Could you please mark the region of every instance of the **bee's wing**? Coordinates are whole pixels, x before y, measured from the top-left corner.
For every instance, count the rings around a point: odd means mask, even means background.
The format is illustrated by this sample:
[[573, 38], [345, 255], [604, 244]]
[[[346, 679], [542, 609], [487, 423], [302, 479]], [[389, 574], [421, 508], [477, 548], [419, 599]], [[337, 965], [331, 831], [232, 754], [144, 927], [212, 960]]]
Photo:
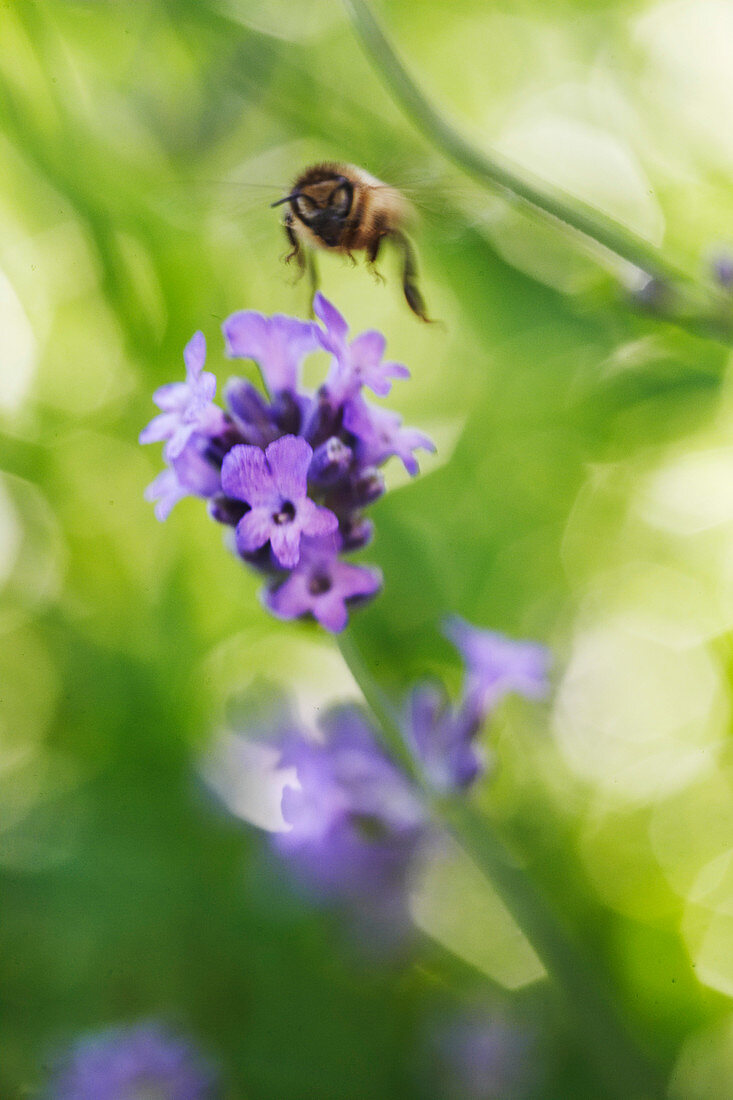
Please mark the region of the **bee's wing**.
[[462, 193], [464, 201], [461, 205], [465, 205], [473, 191], [472, 184], [456, 170], [438, 160], [426, 159], [417, 162], [393, 158], [376, 166], [375, 174], [389, 186], [393, 187], [401, 193], [413, 209], [413, 213], [438, 217], [457, 207]]

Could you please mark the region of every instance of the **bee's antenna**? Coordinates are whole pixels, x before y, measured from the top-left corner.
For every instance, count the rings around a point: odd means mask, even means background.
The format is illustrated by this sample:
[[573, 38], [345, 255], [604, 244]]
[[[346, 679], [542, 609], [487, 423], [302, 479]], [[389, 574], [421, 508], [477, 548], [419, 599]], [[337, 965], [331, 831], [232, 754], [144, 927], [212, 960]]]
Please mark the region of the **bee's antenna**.
[[291, 201], [300, 195], [300, 191], [294, 191], [288, 195], [270, 204], [271, 208], [273, 208], [285, 203]]

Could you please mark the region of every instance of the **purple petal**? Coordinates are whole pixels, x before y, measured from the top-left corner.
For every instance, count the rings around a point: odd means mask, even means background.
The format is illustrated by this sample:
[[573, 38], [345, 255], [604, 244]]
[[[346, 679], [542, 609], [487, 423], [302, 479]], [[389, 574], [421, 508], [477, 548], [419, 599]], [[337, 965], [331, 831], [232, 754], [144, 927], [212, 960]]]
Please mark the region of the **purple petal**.
[[277, 493], [271, 472], [264, 453], [258, 446], [243, 444], [237, 444], [229, 451], [223, 460], [221, 480], [223, 489], [226, 495], [242, 500], [254, 507], [269, 504]]
[[343, 597], [333, 591], [313, 603], [312, 612], [319, 623], [332, 633], [339, 633], [344, 630], [348, 622], [348, 612]]
[[[313, 307], [314, 313], [324, 323], [328, 335], [318, 332], [318, 336], [326, 350], [332, 350], [329, 337], [334, 338], [336, 342], [343, 343], [348, 332], [349, 328], [344, 318], [335, 307], [321, 292], [317, 292], [314, 298]], [[326, 335], [326, 343], [322, 338]]]
[[226, 354], [231, 357], [251, 358], [258, 361], [267, 345], [268, 319], [262, 314], [256, 311], [238, 311], [225, 320], [222, 326], [226, 347]]
[[293, 568], [298, 564], [300, 557], [300, 543], [301, 533], [300, 524], [292, 522], [280, 525], [272, 524], [269, 535], [273, 554], [283, 568], [289, 569]]
[[274, 484], [285, 499], [295, 502], [305, 497], [307, 492], [307, 474], [313, 453], [311, 446], [305, 439], [292, 435], [287, 435], [276, 440], [268, 446], [265, 453], [271, 470]]
[[382, 333], [375, 330], [370, 330], [357, 336], [350, 344], [350, 351], [353, 358], [361, 367], [377, 367], [380, 363], [386, 347], [386, 340]]
[[410, 377], [410, 371], [405, 365], [394, 361], [388, 361], [381, 364], [381, 370], [385, 376], [392, 378], [406, 379]]
[[153, 394], [153, 401], [163, 412], [174, 412], [181, 411], [188, 403], [190, 392], [190, 386], [184, 382], [173, 382], [164, 384], [156, 389]]
[[339, 561], [333, 565], [334, 588], [338, 589], [343, 599], [373, 596], [382, 586], [382, 577], [379, 571], [345, 562]]
[[385, 410], [376, 410], [369, 406], [360, 396], [348, 402], [344, 410], [343, 421], [344, 428], [355, 436], [365, 444], [373, 442], [376, 432], [375, 421], [371, 412], [382, 413], [396, 419], [399, 425], [399, 417], [393, 413], [389, 413]]
[[244, 515], [237, 525], [236, 532], [236, 544], [240, 553], [250, 553], [259, 549], [269, 540], [274, 527], [269, 509], [256, 507]]
[[271, 612], [280, 618], [287, 620], [297, 618], [309, 612], [311, 608], [312, 597], [308, 590], [308, 582], [306, 574], [301, 571], [296, 571], [281, 585], [277, 588], [266, 591], [263, 598], [266, 605]]
[[338, 520], [335, 514], [326, 507], [316, 505], [308, 498], [303, 498], [298, 504], [298, 520], [303, 533], [312, 537], [326, 536], [335, 532], [338, 527]]
[[171, 460], [177, 458], [183, 451], [195, 429], [195, 425], [185, 423], [179, 423], [170, 437], [164, 451], [165, 457]]
[[222, 325], [228, 356], [251, 358], [258, 363], [269, 392], [293, 391], [297, 388], [300, 365], [304, 356], [318, 347], [316, 325], [279, 314], [269, 318], [255, 311], [241, 311], [229, 317]]
[[209, 404], [213, 399], [216, 393], [217, 381], [215, 374], [207, 371], [203, 371], [198, 378], [196, 385], [196, 396], [198, 405], [202, 408]]
[[161, 522], [165, 521], [175, 505], [187, 495], [187, 491], [180, 483], [173, 470], [165, 468], [144, 491], [144, 499], [150, 502], [156, 502], [154, 512], [157, 519]]
[[206, 356], [206, 343], [204, 335], [201, 331], [197, 331], [185, 347], [183, 355], [187, 373], [187, 379], [192, 382], [200, 373], [205, 362]]
[[178, 416], [173, 412], [165, 412], [153, 418], [145, 428], [143, 428], [139, 435], [139, 443], [144, 444], [163, 441], [170, 438], [175, 431], [179, 420]]

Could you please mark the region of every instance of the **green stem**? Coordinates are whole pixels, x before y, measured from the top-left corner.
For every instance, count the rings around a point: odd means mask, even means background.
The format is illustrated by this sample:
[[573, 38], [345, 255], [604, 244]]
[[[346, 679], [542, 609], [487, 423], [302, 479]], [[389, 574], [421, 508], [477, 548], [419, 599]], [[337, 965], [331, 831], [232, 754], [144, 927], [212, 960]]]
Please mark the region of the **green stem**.
[[372, 713], [377, 720], [390, 750], [400, 761], [413, 778], [420, 780], [413, 758], [408, 749], [401, 729], [398, 711], [372, 677], [349, 628], [338, 639], [338, 645], [342, 656]]
[[[637, 1048], [619, 1018], [598, 967], [566, 933], [550, 905], [513, 858], [486, 817], [476, 812], [463, 797], [437, 798], [428, 791], [410, 759], [410, 771], [420, 782], [429, 798], [433, 813], [470, 856], [499, 895], [518, 926], [531, 944], [566, 1003], [569, 1014], [604, 1084], [603, 1093], [629, 1100], [650, 1100], [665, 1095], [657, 1072]], [[389, 747], [405, 762], [407, 753], [395, 707], [373, 679], [349, 630], [338, 640], [341, 653], [382, 730]]]
[[729, 342], [733, 336], [733, 313], [728, 297], [711, 283], [697, 282], [668, 260], [662, 252], [596, 208], [580, 199], [569, 197], [559, 189], [533, 176], [497, 153], [477, 149], [459, 133], [429, 101], [408, 72], [370, 9], [367, 0], [343, 0], [353, 25], [378, 71], [405, 112], [435, 146], [483, 186], [502, 193], [511, 201], [518, 202], [552, 221], [559, 222], [594, 242], [617, 258], [637, 268], [665, 286], [667, 293], [655, 308], [658, 314], [690, 331]]

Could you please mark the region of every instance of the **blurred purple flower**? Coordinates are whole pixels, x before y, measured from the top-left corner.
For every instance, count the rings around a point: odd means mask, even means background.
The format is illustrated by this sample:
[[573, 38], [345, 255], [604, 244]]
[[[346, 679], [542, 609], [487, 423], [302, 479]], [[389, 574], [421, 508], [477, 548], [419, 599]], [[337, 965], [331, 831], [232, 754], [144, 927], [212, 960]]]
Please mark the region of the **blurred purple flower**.
[[236, 529], [237, 545], [241, 553], [250, 553], [263, 547], [269, 540], [274, 556], [282, 567], [289, 569], [297, 565], [300, 557], [301, 534], [315, 536], [331, 534], [339, 527], [337, 517], [328, 509], [316, 505], [307, 495], [307, 474], [313, 453], [309, 444], [300, 437], [286, 435], [270, 444], [264, 451], [253, 445], [236, 445], [224, 458], [222, 469], [222, 488], [227, 496], [246, 502], [251, 509], [240, 519]]
[[733, 288], [733, 254], [727, 250], [719, 250], [712, 256], [710, 264], [712, 273], [716, 282], [726, 290]]
[[536, 1042], [531, 1032], [500, 1017], [477, 1011], [464, 1013], [434, 1030], [432, 1043], [434, 1060], [437, 1055], [438, 1071], [444, 1086], [443, 1095], [451, 1100], [517, 1100], [527, 1096], [539, 1077], [537, 1065], [538, 1057], [534, 1047]]
[[408, 738], [423, 767], [426, 777], [434, 788], [442, 792], [467, 788], [485, 769], [485, 760], [475, 741], [481, 723], [465, 709], [453, 708], [442, 685], [425, 683], [416, 686], [410, 696], [407, 724]]
[[342, 707], [329, 712], [321, 723], [326, 737], [322, 744], [302, 736], [289, 739], [284, 745], [279, 767], [296, 769], [297, 786], [288, 785], [283, 790], [282, 815], [290, 830], [273, 835], [273, 843], [308, 887], [323, 897], [343, 900], [356, 907], [362, 920], [368, 915], [386, 926], [406, 922], [406, 895], [412, 862], [427, 837], [428, 822], [422, 803], [404, 776], [379, 746], [374, 731], [357, 707]]
[[152, 398], [162, 411], [140, 433], [139, 440], [141, 444], [166, 441], [165, 457], [170, 460], [179, 456], [195, 431], [216, 435], [225, 429], [224, 413], [212, 403], [216, 389], [216, 376], [212, 373], [203, 371], [206, 354], [206, 343], [202, 332], [196, 332], [184, 350], [184, 360], [186, 367], [186, 381], [167, 384], [158, 388]]
[[453, 706], [441, 684], [423, 683], [414, 688], [410, 698], [405, 725], [408, 741], [428, 780], [435, 789], [445, 792], [466, 789], [486, 770], [486, 758], [475, 741], [489, 714], [505, 694], [516, 692], [530, 699], [541, 699], [548, 691], [547, 671], [549, 652], [543, 645], [530, 642], [516, 642], [499, 634], [474, 627], [454, 615], [445, 623], [445, 633], [458, 647], [466, 663], [466, 672], [461, 699]]
[[466, 680], [463, 694], [485, 715], [505, 694], [516, 693], [533, 700], [543, 699], [549, 691], [548, 671], [550, 657], [547, 647], [534, 642], [513, 640], [499, 633], [475, 627], [455, 615], [444, 622], [444, 633], [458, 648], [466, 663]]
[[48, 1100], [134, 1100], [145, 1097], [157, 1100], [213, 1100], [221, 1096], [212, 1069], [188, 1043], [158, 1022], [148, 1022], [129, 1027], [106, 1030], [88, 1035], [77, 1041], [62, 1060], [50, 1088], [46, 1093]]
[[334, 357], [326, 382], [326, 388], [331, 399], [336, 402], [342, 402], [356, 396], [362, 386], [367, 386], [377, 395], [384, 396], [390, 392], [392, 378], [409, 378], [410, 372], [403, 364], [382, 361], [387, 341], [382, 334], [373, 330], [362, 333], [349, 343], [346, 338], [349, 330], [345, 320], [336, 308], [319, 291], [314, 298], [314, 311], [324, 325], [324, 329], [315, 329], [321, 346]]
[[300, 370], [304, 357], [318, 347], [317, 326], [311, 322], [305, 322], [280, 314], [269, 317], [255, 311], [240, 311], [227, 318], [222, 327], [228, 356], [235, 358], [251, 358], [257, 362], [270, 395], [283, 391], [295, 392], [298, 388]]
[[330, 632], [339, 633], [346, 627], [348, 619], [347, 601], [373, 596], [381, 588], [381, 576], [377, 571], [342, 561], [338, 556], [339, 540], [333, 537], [305, 538], [301, 541], [301, 556], [297, 566], [280, 586], [267, 591], [264, 598], [266, 605], [276, 616], [288, 620], [310, 614]]

